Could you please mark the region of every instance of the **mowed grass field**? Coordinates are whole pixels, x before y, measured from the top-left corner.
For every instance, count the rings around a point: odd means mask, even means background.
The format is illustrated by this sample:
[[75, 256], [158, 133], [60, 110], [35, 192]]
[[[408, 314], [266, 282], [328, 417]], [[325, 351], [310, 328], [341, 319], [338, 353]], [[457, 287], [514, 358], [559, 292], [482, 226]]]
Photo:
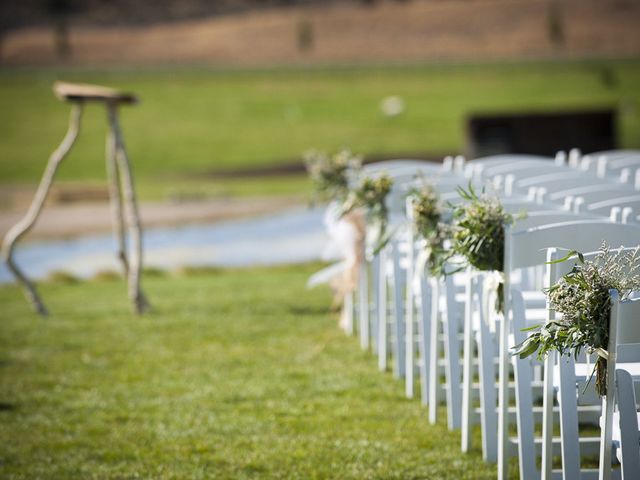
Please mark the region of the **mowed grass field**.
[[0, 478], [101, 479], [113, 478], [196, 479], [218, 478], [347, 479], [487, 479], [495, 477], [495, 467], [483, 463], [479, 448], [464, 456], [459, 451], [459, 432], [447, 432], [443, 414], [438, 425], [430, 426], [419, 401], [404, 399], [402, 383], [378, 371], [374, 357], [360, 350], [356, 339], [347, 337], [337, 327], [336, 314], [329, 311], [330, 295], [327, 289], [305, 290], [305, 281], [318, 265], [214, 271], [184, 276], [151, 276], [144, 280], [154, 311], [140, 318], [130, 314], [123, 281], [113, 279], [75, 283], [45, 283], [41, 290], [53, 314], [44, 320], [33, 314], [16, 286], [0, 286]]
[[[202, 69], [127, 71], [0, 71], [0, 184], [33, 183], [39, 178], [48, 156], [65, 132], [68, 108], [52, 96], [51, 85], [57, 79], [105, 84], [139, 93], [142, 104], [121, 109], [127, 143], [143, 196], [157, 198], [174, 188], [201, 189], [210, 194], [292, 193], [304, 191], [306, 184], [300, 177], [274, 177], [265, 181], [255, 177], [221, 180], [215, 173], [294, 163], [309, 148], [332, 150], [347, 146], [364, 155], [442, 154], [463, 152], [465, 140], [465, 119], [468, 114], [482, 112], [539, 111], [613, 106], [619, 111], [619, 146], [640, 148], [640, 61], [593, 61], [589, 62], [335, 68], [219, 71]], [[107, 124], [103, 110], [92, 104], [86, 110], [84, 127], [76, 147], [59, 172], [64, 181], [98, 182], [104, 177], [104, 136]], [[396, 118], [387, 118], [380, 111], [381, 100], [390, 95], [400, 95], [406, 104], [406, 111]]]

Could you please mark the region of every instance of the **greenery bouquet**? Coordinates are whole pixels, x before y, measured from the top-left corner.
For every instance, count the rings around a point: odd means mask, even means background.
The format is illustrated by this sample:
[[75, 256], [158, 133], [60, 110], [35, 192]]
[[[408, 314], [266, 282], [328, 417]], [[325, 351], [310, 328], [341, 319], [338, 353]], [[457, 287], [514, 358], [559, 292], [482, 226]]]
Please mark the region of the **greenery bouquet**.
[[[452, 244], [451, 255], [456, 255], [465, 260], [459, 269], [471, 266], [482, 271], [493, 271], [502, 273], [504, 269], [504, 245], [505, 241], [504, 226], [513, 223], [513, 216], [507, 213], [497, 197], [482, 192], [479, 196], [470, 183], [468, 189], [458, 188], [459, 195], [467, 201], [453, 207]], [[500, 282], [497, 289], [496, 309], [499, 313], [504, 311], [504, 301], [503, 282]]]
[[355, 176], [361, 167], [361, 158], [352, 154], [351, 151], [345, 149], [340, 151], [335, 154], [330, 156], [325, 153], [313, 150], [305, 153], [304, 160], [308, 173], [313, 185], [313, 192], [312, 203], [319, 201], [323, 202], [332, 201], [344, 202], [348, 196], [351, 177]]
[[393, 179], [384, 173], [376, 178], [366, 176], [362, 178], [360, 184], [349, 192], [343, 207], [343, 216], [357, 209], [364, 209], [367, 216], [368, 223], [375, 228], [374, 247], [374, 252], [376, 253], [385, 246], [389, 239], [387, 232], [388, 220], [388, 210], [386, 202], [387, 197], [390, 192], [393, 185]]
[[606, 395], [607, 350], [609, 339], [609, 323], [611, 307], [609, 290], [614, 289], [618, 291], [621, 300], [628, 298], [629, 294], [640, 289], [640, 247], [630, 251], [621, 249], [613, 251], [604, 243], [593, 260], [585, 260], [583, 254], [572, 252], [558, 262], [565, 261], [576, 255], [577, 262], [571, 271], [562, 277], [557, 283], [546, 290], [550, 306], [555, 312], [561, 314], [561, 318], [551, 321], [546, 324], [532, 329], [533, 331], [525, 341], [515, 347], [513, 354], [525, 358], [537, 352], [539, 358], [545, 357], [550, 351], [555, 350], [562, 354], [569, 353], [577, 357], [584, 348], [589, 353], [597, 354], [593, 373], [596, 378], [596, 390], [600, 396]]
[[423, 182], [422, 186], [414, 189], [409, 193], [412, 203], [413, 222], [416, 231], [422, 238], [424, 242], [424, 251], [427, 269], [435, 277], [439, 277], [445, 274], [445, 265], [448, 259], [448, 252], [444, 246], [450, 234], [450, 229], [444, 220], [444, 210], [437, 192], [430, 184]]

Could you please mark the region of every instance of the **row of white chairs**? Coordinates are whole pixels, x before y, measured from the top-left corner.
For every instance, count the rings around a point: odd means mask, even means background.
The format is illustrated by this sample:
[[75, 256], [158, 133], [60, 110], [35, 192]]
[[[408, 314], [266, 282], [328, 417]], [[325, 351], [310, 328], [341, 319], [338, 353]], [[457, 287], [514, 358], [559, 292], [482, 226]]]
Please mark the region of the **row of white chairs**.
[[[521, 360], [509, 356], [509, 348], [525, 338], [521, 328], [548, 318], [540, 288], [552, 279], [541, 250], [556, 246], [593, 252], [606, 239], [611, 245], [640, 243], [640, 225], [636, 224], [640, 210], [640, 186], [625, 181], [615, 170], [640, 167], [640, 152], [608, 152], [596, 156], [598, 168], [585, 168], [593, 162], [572, 152], [552, 158], [517, 155], [504, 155], [465, 162], [461, 157], [445, 159], [442, 166], [409, 159], [365, 165], [365, 175], [389, 174], [395, 182], [388, 201], [395, 238], [376, 256], [369, 254], [361, 269], [356, 303], [348, 295], [346, 331], [359, 333], [362, 348], [371, 348], [377, 355], [381, 371], [392, 365], [395, 376], [404, 379], [406, 397], [413, 397], [417, 380], [423, 404], [429, 406], [429, 422], [437, 421], [439, 403], [444, 400], [449, 428], [462, 430], [462, 451], [470, 451], [473, 425], [481, 423], [483, 459], [498, 463], [499, 478], [507, 478], [509, 458], [517, 455], [521, 478], [552, 478], [551, 457], [560, 452], [564, 478], [572, 478], [576, 463], [567, 446], [578, 444], [584, 453], [595, 452], [602, 442], [576, 435], [578, 422], [571, 417], [564, 402], [554, 407], [554, 393], [573, 387], [570, 381], [552, 383], [553, 371], [567, 372], [566, 364], [551, 357], [543, 364], [532, 359]], [[508, 313], [502, 318], [491, 307], [495, 275], [469, 270], [443, 279], [430, 278], [425, 272], [415, 272], [419, 243], [410, 225], [411, 205], [405, 201], [406, 192], [416, 184], [416, 174], [429, 180], [448, 202], [460, 201], [455, 191], [458, 186], [475, 185], [478, 190], [489, 184], [509, 212], [527, 211], [529, 217], [506, 229], [505, 271], [504, 276]], [[595, 402], [572, 410], [597, 424], [600, 417], [600, 406]], [[555, 416], [560, 420], [561, 438], [554, 438], [551, 432]], [[535, 438], [536, 422], [542, 426], [543, 437]], [[517, 435], [511, 438], [509, 425], [515, 420]], [[537, 469], [538, 456], [542, 456], [542, 470]], [[535, 405], [535, 399], [544, 399], [544, 405]]]

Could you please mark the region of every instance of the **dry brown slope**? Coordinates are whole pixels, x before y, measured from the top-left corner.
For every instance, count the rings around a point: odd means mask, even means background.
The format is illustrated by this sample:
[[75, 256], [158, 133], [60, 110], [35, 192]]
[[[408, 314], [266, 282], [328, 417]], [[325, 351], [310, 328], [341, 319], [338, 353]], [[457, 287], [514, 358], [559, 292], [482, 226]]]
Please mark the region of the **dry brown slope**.
[[[351, 5], [336, 5], [324, 8], [295, 8], [261, 11], [215, 18], [144, 27], [110, 28], [78, 28], [72, 32], [73, 64], [88, 65], [128, 64], [133, 65], [170, 63], [181, 64], [246, 65], [297, 64], [364, 62], [571, 57], [640, 56], [640, 2], [631, 0], [563, 0], [561, 27], [564, 40], [562, 45], [554, 45], [550, 39], [550, 0], [489, 0], [475, 1], [453, 0], [448, 2], [416, 1], [404, 3], [384, 3], [374, 8]], [[16, 32], [7, 38], [4, 47], [4, 62], [8, 64], [51, 64], [56, 62], [51, 32], [41, 29], [30, 29]], [[297, 40], [301, 22], [307, 22], [313, 30], [313, 48], [305, 52], [300, 51]]]

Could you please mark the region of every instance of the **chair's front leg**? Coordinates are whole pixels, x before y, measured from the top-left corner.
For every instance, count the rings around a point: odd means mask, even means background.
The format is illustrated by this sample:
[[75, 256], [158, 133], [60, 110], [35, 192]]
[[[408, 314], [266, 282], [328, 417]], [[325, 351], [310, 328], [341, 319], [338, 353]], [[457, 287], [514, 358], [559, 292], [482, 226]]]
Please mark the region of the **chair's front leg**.
[[473, 295], [473, 278], [470, 270], [466, 271], [467, 276], [465, 296], [465, 311], [463, 331], [463, 377], [462, 400], [461, 450], [465, 453], [469, 452], [471, 448], [472, 403], [472, 333]]

